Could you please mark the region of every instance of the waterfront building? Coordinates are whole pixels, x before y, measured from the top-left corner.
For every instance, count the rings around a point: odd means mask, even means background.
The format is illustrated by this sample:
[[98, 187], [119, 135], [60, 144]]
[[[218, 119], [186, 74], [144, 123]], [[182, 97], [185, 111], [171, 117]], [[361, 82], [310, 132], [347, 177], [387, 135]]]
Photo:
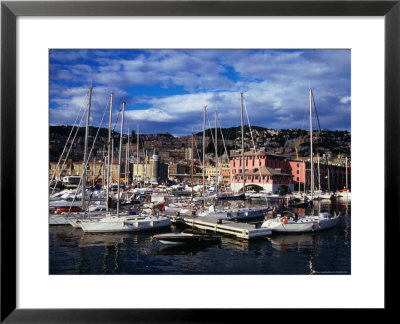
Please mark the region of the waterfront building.
[[230, 163], [230, 176], [231, 188], [233, 192], [239, 192], [243, 191], [243, 164], [244, 162], [245, 178], [245, 185], [255, 187], [259, 189], [274, 193], [280, 190], [288, 192], [294, 190], [294, 185], [292, 179], [292, 175], [289, 169], [289, 165], [286, 158], [278, 155], [257, 151], [259, 152], [245, 152], [243, 162], [242, 154], [235, 152], [235, 155], [231, 156]]
[[[82, 176], [83, 172], [83, 161], [74, 161], [70, 160], [65, 164], [62, 162], [60, 163], [52, 161], [49, 164], [49, 180], [55, 175], [55, 179], [61, 179], [68, 176]], [[103, 178], [105, 177], [104, 168], [104, 163], [101, 161], [95, 161], [97, 162], [90, 161], [87, 166], [86, 179], [87, 184], [99, 183], [103, 183]], [[113, 182], [117, 181], [118, 176], [118, 163], [114, 160], [111, 165], [111, 175], [113, 179]]]
[[229, 185], [230, 185], [230, 164], [228, 163], [222, 163], [220, 166], [220, 170], [222, 180], [222, 184], [226, 186]]
[[145, 181], [146, 183], [150, 181], [151, 171], [150, 164], [148, 163], [134, 163], [133, 166], [133, 181], [138, 181], [142, 182]]
[[[168, 165], [160, 161], [153, 161], [152, 160], [153, 164], [149, 163], [133, 163], [132, 167], [133, 179], [134, 183], [135, 181], [149, 183], [155, 182], [153, 184], [166, 182], [168, 179]], [[157, 173], [153, 173], [154, 170]]]
[[[346, 167], [345, 162], [340, 159], [331, 161], [327, 161], [326, 159], [319, 158], [319, 164], [318, 161], [318, 157], [314, 157], [314, 182], [315, 190], [319, 189], [324, 190], [332, 190], [343, 189], [346, 185]], [[311, 166], [310, 159], [305, 158], [303, 159], [292, 159], [288, 161], [289, 165], [289, 170], [293, 177], [293, 182], [295, 186], [295, 190], [310, 190], [311, 176], [310, 168]], [[351, 168], [349, 162], [347, 170], [347, 184], [350, 189], [351, 187]]]
[[219, 177], [220, 173], [220, 169], [214, 166], [207, 166], [204, 168], [205, 172], [204, 170], [205, 175], [208, 180], [209, 181], [214, 178], [218, 175]]

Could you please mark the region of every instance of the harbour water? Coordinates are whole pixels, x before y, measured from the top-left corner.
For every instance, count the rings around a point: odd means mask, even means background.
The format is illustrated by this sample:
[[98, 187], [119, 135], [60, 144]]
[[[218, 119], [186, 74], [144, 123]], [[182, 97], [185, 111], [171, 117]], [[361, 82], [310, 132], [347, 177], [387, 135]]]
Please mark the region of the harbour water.
[[180, 232], [185, 228], [176, 226], [154, 232], [93, 234], [84, 232], [80, 229], [75, 229], [70, 226], [49, 226], [49, 273], [58, 275], [67, 274], [82, 274], [169, 275], [233, 275], [299, 275], [312, 274], [347, 275], [351, 274], [351, 204], [345, 201], [332, 203], [328, 202], [316, 203], [316, 208], [320, 207], [320, 211], [341, 212], [340, 222], [337, 227], [319, 232], [299, 234], [273, 234], [269, 237], [248, 241], [230, 237], [223, 237], [221, 243], [200, 248], [178, 246], [174, 247], [165, 247], [152, 236], [157, 233]]

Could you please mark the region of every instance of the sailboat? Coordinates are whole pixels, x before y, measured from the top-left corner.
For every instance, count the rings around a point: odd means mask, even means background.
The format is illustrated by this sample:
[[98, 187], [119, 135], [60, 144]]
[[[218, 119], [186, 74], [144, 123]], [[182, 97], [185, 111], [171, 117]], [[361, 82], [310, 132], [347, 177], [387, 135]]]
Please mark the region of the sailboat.
[[243, 93], [240, 93], [241, 97], [241, 141], [242, 145], [241, 148], [242, 152], [243, 170], [243, 193], [233, 194], [222, 193], [216, 196], [217, 201], [227, 201], [234, 200], [243, 201], [246, 199], [245, 186], [244, 165], [244, 137], [243, 116]]
[[[64, 199], [56, 201], [49, 201], [49, 209], [54, 210], [55, 208], [56, 213], [49, 215], [49, 225], [69, 225], [71, 220], [70, 213], [72, 210], [77, 212], [85, 210], [86, 200], [86, 168], [88, 160], [88, 138], [89, 126], [91, 103], [92, 92], [93, 88], [89, 86], [88, 102], [86, 120], [85, 138], [84, 149], [84, 166], [83, 173], [78, 186], [77, 190], [74, 190], [74, 195], [71, 193], [68, 197], [64, 196]], [[81, 201], [74, 200], [78, 197], [78, 189], [82, 182]]]
[[[272, 219], [268, 219], [263, 222], [261, 226], [263, 228], [269, 228], [274, 232], [293, 233], [310, 232], [322, 230], [334, 227], [338, 224], [340, 215], [332, 215], [326, 212], [321, 212], [316, 215], [313, 214], [308, 216], [301, 216], [297, 213], [293, 211], [284, 211]], [[314, 197], [314, 182], [313, 159], [313, 142], [312, 138], [313, 134], [312, 121], [312, 88], [309, 89], [310, 111], [310, 140], [311, 184], [311, 202]]]
[[125, 107], [125, 102], [122, 103], [122, 113], [120, 137], [119, 149], [118, 184], [117, 212], [116, 216], [109, 213], [102, 217], [89, 218], [84, 220], [79, 220], [75, 222], [81, 227], [84, 232], [98, 233], [111, 232], [120, 232], [137, 231], [150, 230], [170, 226], [171, 224], [170, 219], [164, 216], [152, 215], [120, 215], [120, 180], [121, 162], [122, 144]]
[[[215, 209], [215, 206], [210, 206], [209, 213], [205, 213], [206, 216], [214, 217], [223, 220], [235, 220], [235, 221], [256, 219], [264, 217], [267, 212], [268, 212], [269, 208], [264, 208], [246, 207], [244, 201], [243, 205], [237, 207], [225, 209]], [[228, 197], [230, 196], [225, 196], [217, 197], [217, 201], [220, 200], [245, 200], [246, 189], [245, 184], [245, 171], [244, 138], [243, 97], [243, 93], [240, 93], [241, 107], [241, 137], [242, 163], [243, 193], [239, 195]]]

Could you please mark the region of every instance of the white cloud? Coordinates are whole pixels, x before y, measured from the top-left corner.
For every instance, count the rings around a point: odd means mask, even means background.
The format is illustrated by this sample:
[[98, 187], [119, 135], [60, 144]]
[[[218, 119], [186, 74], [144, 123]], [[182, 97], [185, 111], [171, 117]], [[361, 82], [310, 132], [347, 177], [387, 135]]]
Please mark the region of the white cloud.
[[[240, 97], [239, 92], [243, 92], [251, 124], [274, 128], [287, 127], [300, 127], [308, 107], [308, 85], [310, 80], [313, 88], [321, 119], [327, 123], [321, 127], [336, 127], [341, 124], [349, 124], [350, 110], [348, 109], [339, 116], [329, 116], [343, 110], [350, 101], [350, 51], [310, 51], [306, 50], [294, 51], [195, 50], [191, 51], [159, 50], [135, 52], [109, 51], [66, 51], [63, 55], [55, 50], [51, 54], [50, 89], [52, 108], [50, 114], [51, 123], [72, 121], [81, 106], [89, 85], [94, 82], [94, 106], [92, 115], [94, 123], [100, 119], [108, 100], [110, 91], [115, 91], [114, 110], [116, 115], [123, 100], [127, 102], [126, 123], [146, 122], [148, 126], [163, 124], [162, 126], [154, 126], [154, 131], [185, 130], [202, 127], [202, 106], [207, 105], [210, 112], [218, 108], [220, 121], [223, 127], [237, 126], [240, 121]], [[329, 125], [329, 120], [335, 123]]]
[[341, 97], [340, 101], [342, 104], [346, 104], [350, 102], [351, 101], [351, 97], [349, 96], [347, 96], [342, 98]]

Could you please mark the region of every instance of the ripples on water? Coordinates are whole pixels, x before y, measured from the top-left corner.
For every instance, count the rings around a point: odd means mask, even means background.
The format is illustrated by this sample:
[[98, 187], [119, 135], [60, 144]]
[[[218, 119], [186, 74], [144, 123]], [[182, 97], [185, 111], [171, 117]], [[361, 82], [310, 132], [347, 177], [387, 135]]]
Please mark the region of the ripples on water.
[[350, 204], [340, 202], [336, 204], [320, 204], [321, 211], [341, 211], [342, 216], [337, 227], [321, 232], [297, 234], [274, 234], [270, 237], [249, 241], [225, 237], [220, 244], [199, 248], [175, 247], [165, 247], [152, 237], [155, 233], [180, 232], [184, 227], [174, 227], [155, 232], [139, 233], [90, 234], [68, 226], [50, 226], [49, 235], [49, 242], [50, 274], [245, 274], [350, 274], [350, 259], [351, 242], [350, 219]]

